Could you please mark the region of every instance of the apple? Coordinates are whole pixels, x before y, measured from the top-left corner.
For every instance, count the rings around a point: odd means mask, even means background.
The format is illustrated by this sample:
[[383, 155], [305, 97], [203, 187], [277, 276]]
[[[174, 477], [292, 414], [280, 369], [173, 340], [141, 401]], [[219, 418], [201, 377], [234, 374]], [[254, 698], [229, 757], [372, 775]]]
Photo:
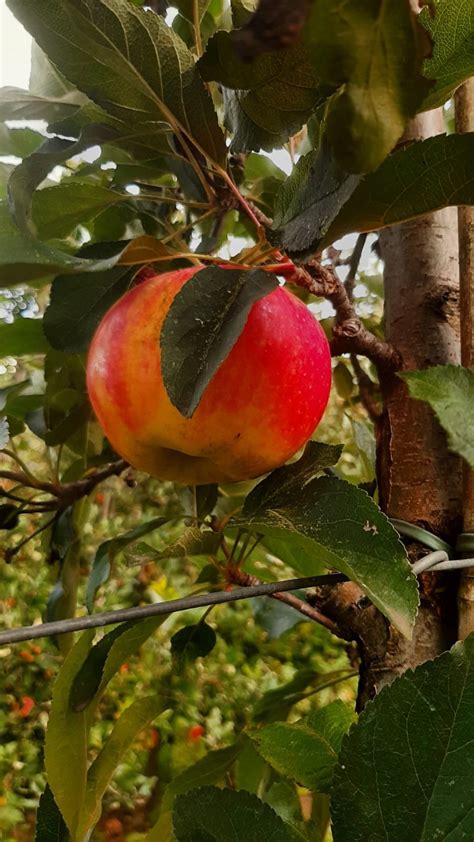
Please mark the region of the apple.
[[281, 465], [297, 452], [311, 436], [322, 416], [328, 400], [331, 378], [331, 361], [328, 343], [322, 328], [306, 306], [283, 286], [254, 303], [239, 338], [207, 387], [193, 417], [185, 418], [170, 402], [162, 380], [160, 361], [160, 331], [173, 299], [185, 283], [203, 267], [195, 266], [148, 278], [122, 296], [105, 315], [93, 338], [87, 362], [87, 381], [89, 396], [99, 422], [114, 449], [134, 467], [162, 479], [191, 485], [215, 482], [225, 483], [257, 477]]

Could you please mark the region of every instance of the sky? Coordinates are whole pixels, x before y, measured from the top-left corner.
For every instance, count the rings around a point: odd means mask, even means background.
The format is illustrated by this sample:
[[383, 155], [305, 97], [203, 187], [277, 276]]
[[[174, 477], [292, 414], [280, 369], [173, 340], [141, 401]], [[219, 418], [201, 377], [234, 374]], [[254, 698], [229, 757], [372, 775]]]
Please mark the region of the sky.
[[0, 86], [14, 86], [24, 88], [28, 88], [31, 44], [31, 38], [28, 34], [7, 8], [5, 0], [0, 0]]

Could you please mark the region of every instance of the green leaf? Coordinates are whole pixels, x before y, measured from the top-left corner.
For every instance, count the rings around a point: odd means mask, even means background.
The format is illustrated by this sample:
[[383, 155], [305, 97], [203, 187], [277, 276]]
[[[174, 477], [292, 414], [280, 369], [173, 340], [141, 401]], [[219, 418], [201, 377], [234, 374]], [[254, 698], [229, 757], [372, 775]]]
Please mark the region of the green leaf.
[[250, 310], [254, 303], [278, 288], [276, 276], [262, 270], [225, 269], [213, 266], [196, 272], [175, 296], [162, 327], [160, 340], [162, 377], [170, 400], [185, 417], [191, 417], [196, 409], [208, 384], [233, 347], [245, 325]]
[[[373, 231], [427, 214], [446, 206], [474, 204], [474, 190], [471, 171], [471, 161], [474, 155], [474, 132], [461, 135], [441, 135], [409, 145], [391, 154], [376, 171], [366, 176], [344, 204], [326, 232], [312, 241], [312, 249], [320, 251], [347, 233], [358, 231]], [[286, 217], [286, 227], [277, 232], [281, 242], [285, 242], [286, 230], [291, 227], [296, 230], [300, 220], [296, 196], [294, 200], [295, 216]], [[281, 200], [285, 209], [288, 202], [284, 186], [281, 191]], [[320, 211], [314, 207], [315, 219]], [[306, 188], [302, 180], [302, 195]]]
[[51, 290], [50, 302], [43, 319], [45, 334], [53, 348], [70, 353], [79, 353], [86, 351], [95, 331], [106, 312], [131, 285], [134, 272], [127, 266], [117, 266], [100, 274], [83, 273], [71, 278], [59, 276], [54, 279]]
[[352, 709], [338, 700], [316, 711], [306, 718], [292, 724], [276, 722], [258, 730], [249, 733], [259, 752], [280, 774], [310, 789], [320, 792], [328, 792], [343, 737], [357, 717]]
[[174, 634], [171, 640], [171, 650], [172, 656], [176, 663], [182, 666], [186, 662], [190, 662], [194, 661], [199, 657], [204, 657], [210, 653], [215, 646], [217, 638], [214, 629], [206, 623], [202, 622], [194, 625], [184, 627]]
[[21, 232], [12, 221], [5, 202], [0, 202], [0, 283], [2, 287], [8, 287], [56, 274], [70, 274], [88, 271], [102, 271], [111, 267], [117, 262], [118, 256], [102, 260], [88, 260], [75, 257], [43, 243], [35, 239], [27, 233]]
[[[287, 631], [293, 628], [300, 623], [305, 621], [305, 617], [301, 614], [294, 610], [294, 608], [284, 603], [270, 599], [263, 600], [259, 599], [250, 602], [254, 608], [254, 618], [256, 623], [267, 632], [268, 640], [274, 640], [279, 638]], [[305, 593], [295, 591], [294, 595], [304, 599]]]
[[67, 827], [54, 799], [51, 789], [47, 783], [45, 789], [40, 798], [36, 817], [35, 838], [35, 842], [70, 842], [70, 835]]
[[275, 842], [292, 842], [292, 834], [278, 815], [266, 804], [254, 795], [247, 792], [203, 786], [176, 797], [173, 813], [173, 824], [177, 842], [234, 842], [261, 842], [266, 839]]
[[111, 564], [117, 554], [134, 541], [159, 528], [169, 521], [169, 517], [159, 517], [150, 520], [122, 535], [104, 542], [97, 549], [87, 585], [86, 596], [86, 604], [89, 612], [92, 612], [96, 592], [101, 585], [106, 582], [110, 574]]
[[0, 357], [12, 356], [16, 357], [28, 354], [39, 354], [44, 353], [49, 349], [49, 344], [43, 331], [43, 321], [40, 319], [34, 319], [18, 317], [10, 324], [4, 323], [0, 324]]
[[463, 642], [457, 643], [453, 649], [405, 674], [383, 689], [366, 708], [343, 742], [332, 790], [333, 833], [335, 842], [365, 842], [369, 839], [400, 840], [449, 840], [455, 842], [474, 838], [474, 792], [472, 785], [474, 770], [473, 738], [474, 660], [474, 638], [472, 634]]
[[313, 110], [325, 100], [331, 91], [320, 86], [305, 47], [300, 44], [294, 47], [265, 53], [250, 62], [243, 62], [233, 41], [233, 33], [219, 31], [209, 41], [204, 55], [197, 64], [204, 79], [217, 81], [224, 86], [224, 100], [226, 116], [226, 124], [232, 135], [231, 151], [238, 152], [274, 148], [281, 145], [304, 124]]
[[474, 19], [471, 0], [431, 0], [429, 7], [422, 10], [419, 19], [430, 35], [433, 42], [432, 54], [424, 63], [423, 72], [427, 78], [436, 80], [434, 86], [423, 103], [423, 110], [429, 110], [442, 105], [460, 84], [474, 74]]
[[87, 631], [82, 634], [64, 661], [54, 686], [45, 744], [45, 765], [48, 781], [56, 803], [73, 837], [85, 794], [87, 769], [87, 732], [84, 712], [76, 713], [70, 709], [69, 698], [72, 684], [77, 673], [87, 657], [94, 635], [94, 631]]
[[26, 157], [36, 150], [39, 145], [44, 141], [44, 136], [28, 128], [10, 128], [3, 124], [0, 124], [0, 156], [13, 156], [21, 158]]
[[225, 156], [224, 138], [219, 128], [211, 99], [200, 78], [192, 54], [181, 40], [166, 24], [162, 17], [118, 0], [97, 0], [92, 4], [86, 0], [59, 0], [52, 6], [49, 0], [8, 0], [9, 7], [65, 77], [106, 111], [134, 128], [159, 121], [169, 124], [178, 135], [190, 139], [215, 161], [222, 162]]
[[349, 172], [365, 172], [373, 170], [379, 166], [401, 137], [407, 122], [417, 111], [429, 90], [430, 84], [421, 74], [422, 46], [415, 14], [411, 10], [409, 0], [359, 0], [355, 3], [344, 0], [314, 0], [305, 30], [307, 44], [317, 75], [324, 84], [339, 88], [330, 103], [326, 113], [325, 130], [339, 163]]
[[272, 231], [270, 235], [271, 241], [277, 243], [290, 254], [297, 254], [302, 257], [315, 251], [345, 204], [356, 189], [360, 181], [360, 176], [349, 174], [340, 168], [325, 141], [321, 148], [308, 154], [299, 160], [289, 177], [284, 181], [276, 195]]
[[100, 816], [102, 804], [102, 797], [118, 765], [124, 761], [124, 756], [142, 730], [166, 709], [169, 703], [158, 695], [154, 695], [137, 700], [126, 709], [120, 717], [107, 741], [91, 765], [88, 771], [85, 797], [78, 824], [77, 839], [85, 838], [87, 831], [94, 827]]
[[185, 793], [200, 786], [219, 783], [224, 780], [242, 750], [242, 741], [240, 740], [228, 747], [210, 752], [194, 764], [173, 778], [166, 788], [164, 794], [160, 812], [160, 817], [147, 835], [145, 842], [175, 842], [175, 837], [172, 830], [172, 823], [171, 812], [174, 800], [177, 795]]
[[34, 193], [32, 201], [32, 215], [37, 234], [42, 239], [63, 238], [70, 234], [79, 224], [83, 225], [89, 223], [100, 213], [106, 209], [122, 202], [127, 197], [99, 185], [68, 179], [53, 187], [46, 187]]
[[407, 383], [411, 396], [419, 400], [426, 401], [435, 412], [442, 426], [447, 433], [449, 448], [463, 457], [474, 470], [474, 430], [471, 422], [474, 412], [474, 371], [455, 365], [433, 367], [422, 371], [410, 371], [402, 372], [398, 375]]
[[306, 697], [306, 688], [311, 687], [314, 694], [342, 680], [347, 673], [343, 671], [337, 671], [319, 674], [314, 672], [314, 669], [300, 669], [291, 681], [267, 691], [256, 703], [254, 707], [252, 717], [254, 721], [266, 724], [275, 720], [285, 720], [293, 706]]
[[63, 96], [39, 96], [33, 93], [14, 87], [9, 86], [0, 88], [0, 120], [44, 120], [48, 122], [67, 118], [76, 112], [84, 98], [77, 91]]
[[[13, 218], [20, 229], [37, 235], [36, 227], [31, 217], [31, 209], [33, 192], [55, 166], [60, 164], [90, 147], [114, 136], [114, 130], [107, 126], [92, 125], [86, 126], [77, 142], [56, 137], [46, 139], [40, 147], [15, 168], [9, 179], [8, 188], [8, 197]], [[54, 208], [51, 210], [51, 199], [54, 194], [48, 192], [45, 199], [40, 199], [37, 213], [43, 226], [41, 218], [42, 206], [45, 207], [46, 216], [44, 227], [46, 238], [52, 234], [58, 236], [70, 230], [67, 211], [70, 207], [64, 201], [64, 184], [57, 188], [49, 188], [50, 191], [58, 189], [63, 196], [63, 205], [60, 211], [56, 205], [56, 215], [64, 213], [65, 208], [64, 226], [58, 225], [59, 233], [51, 232], [51, 226], [54, 230]], [[75, 201], [73, 195], [70, 200]]]
[[222, 541], [222, 537], [220, 533], [193, 526], [188, 528], [171, 544], [164, 549], [159, 551], [143, 542], [133, 543], [125, 552], [127, 562], [134, 564], [171, 558], [179, 558], [203, 555], [215, 555]]
[[324, 465], [324, 455], [331, 462], [330, 452], [338, 449], [310, 442], [299, 461], [276, 470], [254, 488], [245, 501], [241, 517], [233, 520], [234, 525], [285, 540], [296, 548], [300, 546], [314, 553], [315, 559], [335, 568], [357, 583], [373, 602], [405, 636], [410, 637], [418, 604], [417, 584], [407, 559], [405, 550], [389, 521], [367, 494], [359, 488], [332, 476], [315, 477]]

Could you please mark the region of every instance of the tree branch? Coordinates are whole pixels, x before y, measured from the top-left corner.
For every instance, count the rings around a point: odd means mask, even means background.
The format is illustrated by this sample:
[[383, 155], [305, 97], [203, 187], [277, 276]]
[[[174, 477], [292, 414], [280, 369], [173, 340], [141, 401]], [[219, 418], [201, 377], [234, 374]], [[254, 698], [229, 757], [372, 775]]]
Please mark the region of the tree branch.
[[326, 298], [332, 303], [336, 313], [331, 350], [332, 356], [337, 356], [343, 353], [348, 353], [365, 355], [374, 362], [378, 369], [385, 372], [399, 369], [401, 365], [401, 359], [399, 353], [389, 344], [381, 340], [366, 329], [357, 313], [344, 285], [332, 267], [324, 266], [317, 260], [313, 259], [306, 263], [303, 268], [296, 269], [295, 282], [309, 290], [314, 295]]
[[[289, 605], [309, 619], [323, 626], [336, 636], [347, 639], [345, 634], [339, 627], [335, 621], [326, 616], [315, 607], [297, 597], [293, 594], [279, 591], [268, 594], [271, 597]], [[260, 586], [263, 584], [257, 577], [246, 573], [241, 570], [235, 565], [230, 564], [227, 568], [227, 574], [230, 582], [246, 587], [252, 588]], [[333, 585], [337, 581], [333, 577], [332, 581]], [[341, 578], [337, 579], [340, 583]]]

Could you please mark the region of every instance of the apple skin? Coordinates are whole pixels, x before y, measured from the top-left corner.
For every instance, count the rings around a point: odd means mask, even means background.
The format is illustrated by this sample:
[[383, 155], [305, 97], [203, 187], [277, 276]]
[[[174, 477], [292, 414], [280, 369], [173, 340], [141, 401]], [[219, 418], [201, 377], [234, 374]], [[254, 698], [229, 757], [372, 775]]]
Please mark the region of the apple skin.
[[192, 418], [185, 418], [170, 402], [161, 376], [159, 343], [162, 324], [174, 298], [183, 285], [203, 266], [197, 266], [150, 277], [128, 292], [106, 313], [93, 338], [87, 363], [87, 385], [91, 402], [101, 426], [115, 450], [133, 466], [161, 479], [192, 485], [245, 480], [259, 476], [283, 464], [310, 438], [323, 414], [328, 400], [331, 380], [331, 359], [328, 343], [322, 328], [304, 304], [284, 288], [277, 289], [253, 305], [242, 333], [206, 389]]

